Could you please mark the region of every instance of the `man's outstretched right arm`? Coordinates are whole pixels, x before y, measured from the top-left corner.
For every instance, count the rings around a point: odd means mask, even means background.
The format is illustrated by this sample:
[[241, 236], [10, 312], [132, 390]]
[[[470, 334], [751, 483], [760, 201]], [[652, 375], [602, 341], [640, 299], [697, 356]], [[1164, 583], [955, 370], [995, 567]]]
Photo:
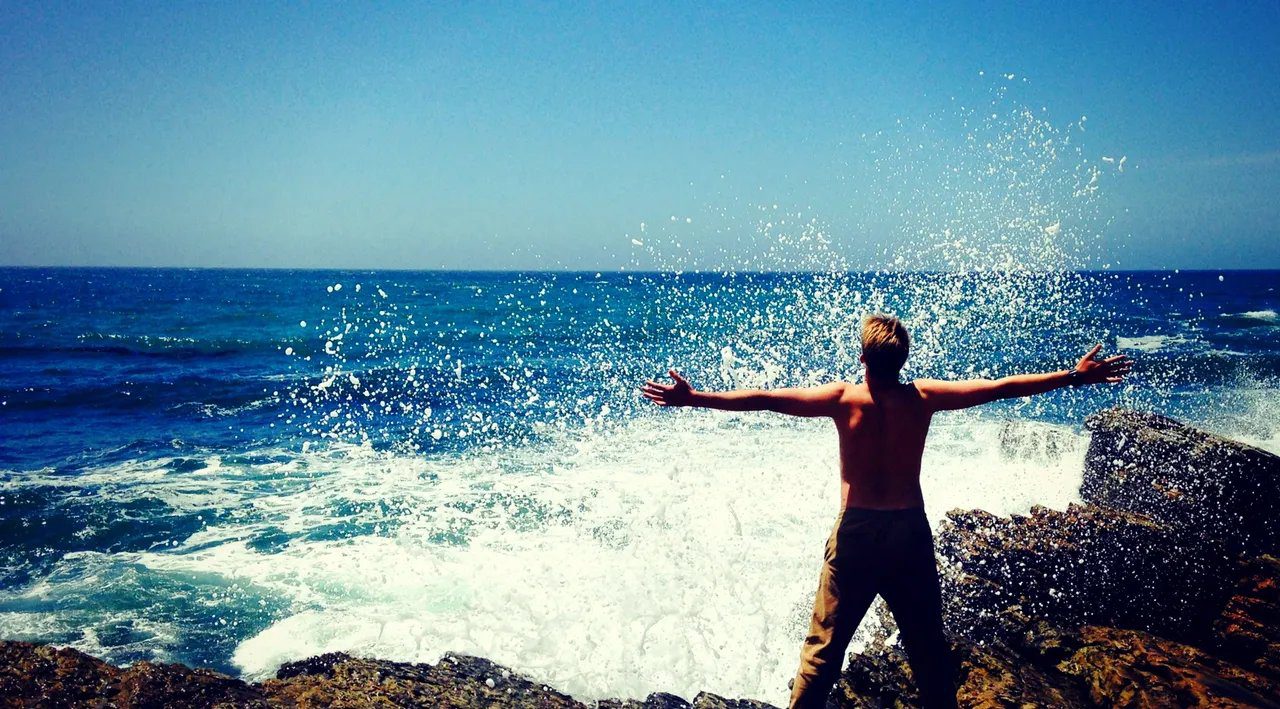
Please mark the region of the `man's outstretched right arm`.
[[737, 390], [722, 392], [710, 392], [695, 390], [676, 370], [672, 369], [668, 371], [675, 383], [667, 386], [651, 380], [645, 382], [642, 393], [648, 399], [661, 406], [690, 406], [732, 411], [772, 411], [789, 415], [805, 417], [836, 416], [840, 412], [839, 403], [845, 391], [845, 383], [837, 382], [815, 387], [796, 388]]
[[983, 379], [962, 381], [916, 380], [916, 386], [926, 404], [935, 411], [963, 409], [1002, 399], [1022, 397], [1040, 394], [1070, 385], [1076, 385], [1121, 382], [1132, 366], [1132, 360], [1121, 354], [1100, 360], [1094, 359], [1101, 349], [1101, 345], [1097, 345], [1081, 359], [1074, 369], [1045, 373], [1016, 375], [994, 380]]

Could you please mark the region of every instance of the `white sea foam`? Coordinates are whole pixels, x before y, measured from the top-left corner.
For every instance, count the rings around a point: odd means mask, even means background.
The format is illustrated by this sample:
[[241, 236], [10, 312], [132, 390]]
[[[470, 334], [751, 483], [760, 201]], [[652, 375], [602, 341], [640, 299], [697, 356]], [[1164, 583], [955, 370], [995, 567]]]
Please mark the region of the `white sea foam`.
[[1205, 427], [1214, 432], [1280, 455], [1280, 390], [1274, 381], [1257, 381], [1246, 378], [1233, 388], [1221, 391], [1210, 391], [1205, 394], [1221, 406], [1221, 413], [1212, 420], [1202, 423]]
[[1280, 317], [1274, 309], [1265, 309], [1264, 310], [1248, 311], [1236, 314], [1230, 314], [1226, 316], [1272, 324], [1280, 323]]
[[1130, 337], [1118, 336], [1116, 340], [1117, 348], [1122, 349], [1136, 350], [1150, 353], [1159, 351], [1171, 345], [1187, 343], [1187, 339], [1181, 336], [1159, 335], [1147, 335], [1145, 336]]
[[[140, 652], [159, 660], [190, 631], [152, 599], [140, 608], [119, 608], [100, 599], [138, 595], [151, 578], [197, 585], [206, 603], [230, 603], [222, 589], [246, 589], [282, 611], [264, 628], [241, 639], [232, 658], [248, 678], [266, 678], [283, 662], [335, 650], [408, 661], [434, 661], [447, 650], [480, 654], [582, 698], [644, 695], [657, 689], [691, 695], [700, 689], [782, 703], [803, 636], [824, 540], [837, 507], [836, 441], [828, 423], [754, 414], [669, 411], [592, 434], [566, 432], [550, 444], [511, 448], [486, 456], [428, 458], [381, 453], [359, 446], [334, 446], [303, 453], [272, 449], [231, 456], [205, 456], [200, 466], [175, 459], [115, 464], [70, 477], [52, 472], [16, 475], [9, 484], [84, 485], [112, 504], [159, 499], [180, 512], [218, 511], [217, 522], [164, 551], [67, 554], [50, 574], [20, 592], [11, 608], [56, 601], [58, 612], [0, 612], [0, 633], [7, 637], [55, 638], [93, 654]], [[923, 486], [934, 525], [952, 508], [982, 508], [1001, 515], [1024, 512], [1036, 503], [1060, 509], [1077, 499], [1086, 439], [1075, 428], [957, 413], [939, 416], [925, 456]], [[1223, 392], [1232, 414], [1209, 424], [1216, 431], [1278, 451], [1276, 389], [1255, 385]], [[289, 542], [261, 549], [251, 542], [272, 529], [286, 534]], [[352, 537], [321, 533], [346, 524]], [[130, 627], [130, 639], [121, 646], [119, 627]]]
[[[20, 484], [81, 485], [113, 504], [156, 499], [181, 512], [218, 511], [223, 522], [202, 529], [165, 551], [67, 555], [50, 576], [21, 592], [24, 599], [74, 598], [81, 593], [133, 594], [141, 573], [212, 589], [243, 588], [289, 611], [238, 645], [233, 660], [250, 679], [266, 678], [282, 663], [334, 649], [398, 660], [433, 661], [448, 650], [481, 654], [583, 698], [708, 691], [782, 702], [799, 653], [825, 538], [837, 508], [836, 444], [829, 422], [793, 421], [770, 415], [671, 411], [591, 434], [566, 432], [552, 444], [509, 449], [488, 456], [423, 458], [374, 452], [367, 447], [335, 446], [301, 454], [275, 450], [216, 457], [174, 473], [178, 459], [116, 464], [71, 478], [51, 472], [26, 474]], [[1060, 508], [1076, 498], [1084, 440], [1070, 428], [951, 415], [939, 419], [926, 457], [923, 484], [934, 524], [952, 507], [980, 507], [1005, 515], [1040, 503]], [[74, 612], [54, 614], [68, 642], [91, 653], [122, 652], [99, 634], [125, 622], [116, 611], [91, 603]], [[0, 633], [35, 637], [29, 614], [1, 614]], [[288, 543], [263, 550], [250, 541], [275, 529], [289, 537]], [[349, 537], [319, 533], [343, 524], [354, 530]], [[181, 627], [155, 628], [156, 638], [181, 634]], [[154, 641], [160, 660], [167, 643]], [[152, 608], [146, 618], [167, 616]]]
[[[484, 457], [422, 459], [345, 446], [286, 457], [281, 450], [207, 461], [203, 467], [174, 475], [171, 461], [118, 465], [87, 473], [73, 483], [98, 487], [109, 500], [160, 499], [179, 510], [243, 510], [192, 535], [171, 551], [78, 555], [53, 583], [66, 595], [80, 583], [111, 583], [107, 569], [139, 568], [161, 576], [250, 589], [292, 610], [239, 645], [233, 659], [251, 679], [269, 676], [280, 663], [335, 649], [399, 660], [433, 661], [446, 651], [477, 652], [583, 698], [706, 690], [782, 702], [798, 656], [821, 554], [837, 506], [836, 440], [828, 422], [791, 422], [771, 415], [676, 411], [586, 437], [568, 432], [554, 445], [512, 449]], [[995, 421], [958, 414], [939, 420], [925, 463], [924, 489], [935, 525], [950, 507], [981, 507], [1000, 514], [1024, 511], [1036, 502], [1061, 507], [1076, 498], [1084, 440], [1070, 428]], [[277, 549], [259, 550], [246, 541], [270, 528], [284, 531], [292, 540]], [[347, 539], [315, 534], [334, 525], [355, 525], [364, 530]], [[75, 644], [92, 652], [100, 642], [88, 631]], [[78, 619], [89, 631], [106, 625]]]

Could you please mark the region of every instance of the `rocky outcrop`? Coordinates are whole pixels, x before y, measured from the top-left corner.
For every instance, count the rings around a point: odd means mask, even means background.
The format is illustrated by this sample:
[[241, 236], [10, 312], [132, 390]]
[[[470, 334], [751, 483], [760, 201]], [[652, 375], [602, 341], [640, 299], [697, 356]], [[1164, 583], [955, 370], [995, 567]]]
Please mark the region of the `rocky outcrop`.
[[331, 653], [282, 665], [275, 678], [256, 685], [206, 670], [193, 670], [184, 666], [141, 662], [126, 668], [116, 667], [73, 649], [60, 649], [23, 642], [0, 641], [0, 707], [131, 707], [165, 709], [171, 707], [287, 707], [299, 709], [394, 707], [584, 709], [595, 706], [622, 709], [762, 709], [770, 705], [755, 701], [730, 699], [703, 692], [690, 703], [675, 695], [655, 693], [643, 700], [608, 700], [584, 703], [485, 659], [449, 653], [436, 664], [404, 663], [353, 657], [343, 653]]
[[1085, 424], [1091, 433], [1080, 496], [1087, 502], [1141, 514], [1173, 529], [1192, 530], [1206, 543], [1219, 543], [1227, 554], [1266, 552], [1280, 546], [1280, 469], [1276, 455], [1190, 427], [1163, 416], [1114, 408], [1089, 417]]
[[318, 707], [413, 706], [459, 707], [501, 706], [558, 709], [580, 708], [585, 705], [548, 687], [531, 681], [483, 658], [449, 654], [435, 664], [401, 663], [352, 657], [343, 653], [331, 653], [282, 666], [274, 679], [261, 684], [260, 689], [269, 703], [278, 706]]
[[1065, 512], [1036, 507], [1029, 515], [1001, 518], [982, 511], [952, 512], [936, 536], [941, 555], [953, 563], [952, 585], [971, 576], [991, 583], [979, 599], [959, 588], [948, 594], [954, 629], [981, 638], [983, 622], [973, 614], [1018, 604], [1024, 612], [1069, 626], [1096, 622], [1142, 629], [1178, 639], [1190, 633], [1207, 631], [1228, 587], [1224, 575], [1231, 564], [1211, 545], [1204, 545], [1142, 515], [1105, 507], [1071, 505]]
[[126, 668], [115, 667], [78, 651], [12, 641], [0, 643], [0, 706], [147, 707], [250, 707], [267, 705], [260, 692], [238, 680], [206, 670], [194, 670], [181, 665], [140, 662]]
[[[960, 706], [1147, 707], [1181, 706], [1280, 707], [1280, 457], [1149, 414], [1113, 409], [1088, 419], [1092, 435], [1081, 493], [1086, 504], [1001, 518], [979, 510], [950, 512], [937, 534], [945, 597], [944, 618], [952, 639]], [[254, 686], [213, 672], [145, 662], [120, 669], [73, 650], [11, 642], [0, 643], [0, 706], [208, 706], [353, 707], [416, 706], [459, 707], [581, 707], [589, 705], [480, 658], [451, 654], [434, 664], [399, 663], [331, 654], [283, 665], [274, 679]], [[903, 652], [883, 634], [850, 660], [831, 698], [840, 707], [913, 707], [919, 704]], [[758, 709], [769, 705], [702, 693], [691, 701], [657, 692], [642, 700], [604, 700], [590, 705], [620, 709]]]

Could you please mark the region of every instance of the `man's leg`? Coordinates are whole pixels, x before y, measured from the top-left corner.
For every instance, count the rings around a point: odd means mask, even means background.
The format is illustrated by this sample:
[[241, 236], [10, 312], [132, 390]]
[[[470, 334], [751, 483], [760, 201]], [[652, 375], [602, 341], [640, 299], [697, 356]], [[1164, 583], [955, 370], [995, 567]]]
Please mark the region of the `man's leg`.
[[930, 530], [922, 512], [919, 519], [905, 522], [906, 527], [894, 536], [899, 547], [899, 563], [891, 576], [885, 578], [881, 591], [896, 621], [923, 705], [927, 709], [943, 708], [948, 709], [956, 706], [955, 670], [943, 630], [940, 586]]
[[802, 647], [799, 670], [793, 682], [790, 708], [824, 707], [828, 696], [839, 675], [847, 647], [876, 593], [869, 569], [856, 569], [857, 550], [846, 547], [859, 546], [840, 534], [840, 524], [827, 543], [825, 559], [818, 586], [809, 632]]

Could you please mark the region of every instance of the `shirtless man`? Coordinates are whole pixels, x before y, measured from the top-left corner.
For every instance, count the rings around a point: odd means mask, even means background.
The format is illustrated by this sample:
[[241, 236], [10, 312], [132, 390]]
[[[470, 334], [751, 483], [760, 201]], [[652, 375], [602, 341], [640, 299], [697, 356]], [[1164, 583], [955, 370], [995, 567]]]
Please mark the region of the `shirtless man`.
[[908, 356], [909, 334], [897, 318], [872, 314], [863, 321], [861, 361], [867, 370], [864, 383], [837, 382], [815, 387], [709, 392], [695, 390], [675, 369], [669, 371], [673, 386], [647, 381], [642, 394], [660, 406], [691, 406], [736, 411], [766, 410], [796, 416], [833, 418], [839, 438], [842, 508], [827, 544], [810, 629], [802, 648], [799, 670], [792, 686], [791, 707], [823, 707], [841, 669], [847, 645], [876, 594], [882, 595], [894, 615], [924, 707], [955, 707], [954, 673], [942, 627], [940, 589], [930, 525], [925, 515], [919, 479], [922, 455], [930, 422], [935, 412], [968, 408], [1000, 399], [1030, 396], [1068, 386], [1121, 381], [1131, 368], [1131, 361], [1122, 355], [1096, 360], [1102, 345], [1095, 346], [1071, 370], [955, 382], [924, 379], [902, 384], [898, 375]]

